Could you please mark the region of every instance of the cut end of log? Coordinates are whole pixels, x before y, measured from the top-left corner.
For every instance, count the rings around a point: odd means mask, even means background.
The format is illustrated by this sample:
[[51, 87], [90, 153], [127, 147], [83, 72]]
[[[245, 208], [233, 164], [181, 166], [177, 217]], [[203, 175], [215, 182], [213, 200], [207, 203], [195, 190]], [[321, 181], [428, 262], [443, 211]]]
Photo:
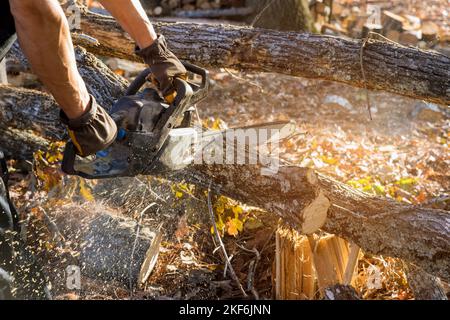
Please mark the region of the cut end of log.
[[324, 194], [321, 190], [316, 199], [309, 204], [302, 212], [303, 218], [303, 222], [301, 230], [301, 234], [311, 234], [319, 230], [324, 224], [326, 220], [329, 207], [330, 207], [330, 202], [328, 198]]
[[139, 275], [138, 284], [142, 288], [148, 279], [152, 272], [155, 266], [158, 259], [162, 237], [162, 233], [158, 230], [155, 237], [152, 241], [151, 245], [147, 251], [144, 261], [141, 267]]

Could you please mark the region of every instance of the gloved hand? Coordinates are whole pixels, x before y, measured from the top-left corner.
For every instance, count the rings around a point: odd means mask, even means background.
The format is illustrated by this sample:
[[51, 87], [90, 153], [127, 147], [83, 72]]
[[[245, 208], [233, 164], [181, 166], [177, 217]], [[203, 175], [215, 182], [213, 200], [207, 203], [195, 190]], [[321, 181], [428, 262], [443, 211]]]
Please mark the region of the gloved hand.
[[187, 71], [183, 65], [175, 55], [168, 49], [166, 41], [163, 35], [158, 35], [158, 36], [154, 43], [148, 47], [140, 50], [136, 50], [136, 54], [141, 57], [151, 67], [153, 80], [154, 80], [166, 101], [170, 103], [173, 101], [173, 95], [175, 91], [173, 84], [173, 79], [177, 77], [182, 78], [186, 78]]
[[107, 112], [100, 106], [96, 103], [95, 99], [92, 95], [91, 98], [90, 103], [85, 114], [76, 119], [69, 119], [61, 109], [60, 114], [61, 121], [68, 126], [68, 133], [73, 143], [77, 150], [77, 154], [84, 157], [94, 154], [99, 151], [103, 150], [110, 146], [115, 141], [117, 134], [117, 125]]

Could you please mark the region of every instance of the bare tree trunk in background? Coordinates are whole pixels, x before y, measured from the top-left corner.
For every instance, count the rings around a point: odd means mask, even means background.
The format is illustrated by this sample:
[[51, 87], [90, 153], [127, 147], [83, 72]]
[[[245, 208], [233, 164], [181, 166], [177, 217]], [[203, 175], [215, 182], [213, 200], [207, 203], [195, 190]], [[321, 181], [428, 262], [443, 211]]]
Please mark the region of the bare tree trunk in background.
[[313, 21], [311, 13], [310, 13], [308, 0], [246, 0], [246, 5], [255, 8], [255, 13], [249, 18], [248, 22], [251, 23], [257, 18], [256, 22], [254, 24], [255, 27], [285, 31], [313, 31]]
[[140, 0], [141, 3], [144, 8], [145, 9], [147, 10], [155, 8], [159, 3], [159, 1], [153, 0]]

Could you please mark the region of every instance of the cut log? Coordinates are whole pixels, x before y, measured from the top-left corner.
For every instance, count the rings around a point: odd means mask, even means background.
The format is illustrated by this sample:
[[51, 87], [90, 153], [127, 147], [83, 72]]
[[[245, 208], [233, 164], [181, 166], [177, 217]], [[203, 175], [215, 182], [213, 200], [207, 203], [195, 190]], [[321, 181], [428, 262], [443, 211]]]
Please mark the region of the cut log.
[[344, 275], [346, 266], [349, 260], [349, 249], [347, 241], [334, 235], [327, 235], [318, 239], [310, 241], [318, 285], [318, 289], [322, 295], [325, 295], [325, 289], [337, 284], [343, 284], [344, 280]]
[[[360, 56], [362, 41], [329, 36], [290, 32], [283, 32], [236, 26], [183, 23], [170, 23], [156, 22], [155, 26], [158, 32], [163, 33], [168, 40], [169, 46], [179, 58], [193, 62], [206, 67], [225, 67], [257, 71], [274, 72], [296, 76], [341, 82], [358, 87], [366, 87], [361, 71]], [[382, 90], [414, 98], [446, 105], [450, 104], [450, 57], [437, 53], [375, 40], [369, 40], [364, 47], [363, 62], [367, 77], [367, 88], [375, 90]], [[85, 41], [80, 44], [97, 54], [140, 61], [134, 54], [134, 45], [130, 38], [112, 18], [83, 11], [81, 22], [82, 31], [98, 40], [98, 43]]]
[[437, 40], [439, 35], [440, 30], [439, 26], [435, 23], [431, 21], [425, 21], [422, 25], [422, 40], [426, 41], [427, 42], [433, 42]]
[[[450, 219], [447, 211], [403, 205], [394, 201], [366, 194], [325, 176], [315, 173], [310, 169], [293, 166], [281, 166], [275, 175], [261, 175], [261, 167], [250, 165], [194, 165], [182, 171], [165, 173], [164, 178], [182, 180], [208, 188], [211, 181], [215, 191], [254, 206], [260, 207], [280, 217], [289, 225], [301, 233], [308, 233], [317, 228], [326, 220], [322, 228], [326, 231], [339, 236], [360, 246], [365, 252], [401, 258], [415, 264], [431, 274], [440, 277], [447, 282], [450, 278]], [[46, 139], [63, 139], [63, 127], [58, 125], [58, 113], [54, 100], [46, 94], [35, 91], [15, 88], [8, 86], [0, 86], [0, 128], [6, 132], [16, 129], [26, 129], [35, 128]], [[92, 60], [90, 73], [83, 76], [93, 78], [88, 84], [90, 91], [101, 88], [99, 95], [120, 92], [123, 82], [118, 82], [110, 77], [118, 77], [110, 71], [103, 73], [104, 65], [97, 60]], [[34, 141], [20, 138], [21, 148], [9, 150], [11, 154], [20, 154], [20, 150], [28, 146], [35, 149]], [[11, 132], [10, 136], [13, 141], [15, 136]], [[102, 99], [113, 99], [109, 96]]]
[[280, 225], [276, 233], [275, 273], [273, 276], [276, 290], [275, 295], [276, 300], [312, 300], [315, 298], [317, 289], [313, 258], [310, 245], [306, 236], [302, 236], [288, 228], [284, 227]]
[[346, 285], [350, 285], [357, 269], [357, 266], [361, 250], [358, 246], [350, 242], [349, 247], [349, 255], [347, 264], [345, 270], [343, 280], [343, 284]]
[[394, 30], [400, 33], [404, 31], [404, 25], [407, 24], [407, 19], [390, 11], [384, 9], [382, 18], [383, 22], [383, 27], [384, 33], [388, 32], [390, 30]]
[[332, 204], [328, 213], [328, 217], [323, 229], [330, 233], [338, 235], [358, 245], [364, 252], [400, 258], [414, 263], [430, 273], [447, 281], [450, 275], [450, 216], [448, 211], [401, 204], [397, 202], [368, 194], [354, 189], [329, 177], [318, 174], [321, 187]]

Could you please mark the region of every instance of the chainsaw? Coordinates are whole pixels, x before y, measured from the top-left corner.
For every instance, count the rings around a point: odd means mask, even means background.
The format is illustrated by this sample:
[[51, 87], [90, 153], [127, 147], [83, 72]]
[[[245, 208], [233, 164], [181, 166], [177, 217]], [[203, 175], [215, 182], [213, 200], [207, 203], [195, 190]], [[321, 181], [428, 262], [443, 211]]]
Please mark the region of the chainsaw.
[[[88, 179], [102, 179], [118, 177], [133, 177], [139, 175], [151, 175], [165, 170], [172, 171], [183, 169], [193, 162], [192, 153], [192, 141], [196, 138], [197, 132], [193, 125], [193, 115], [196, 110], [196, 104], [207, 97], [210, 83], [208, 71], [184, 61], [183, 63], [189, 74], [188, 80], [174, 79], [174, 85], [177, 92], [173, 102], [169, 104], [161, 98], [157, 90], [153, 88], [142, 89], [150, 77], [151, 73], [150, 67], [139, 74], [126, 91], [124, 96], [117, 101], [109, 112], [112, 118], [117, 122], [118, 132], [116, 140], [110, 147], [91, 156], [83, 158], [77, 155], [75, 145], [70, 140], [66, 145], [62, 162], [62, 171], [69, 175], [75, 175]], [[290, 122], [275, 122], [267, 124], [245, 127], [239, 129], [262, 128], [277, 132], [276, 139], [281, 139], [292, 134], [296, 127]], [[210, 141], [219, 134], [226, 135], [226, 131], [212, 131], [201, 135]]]

